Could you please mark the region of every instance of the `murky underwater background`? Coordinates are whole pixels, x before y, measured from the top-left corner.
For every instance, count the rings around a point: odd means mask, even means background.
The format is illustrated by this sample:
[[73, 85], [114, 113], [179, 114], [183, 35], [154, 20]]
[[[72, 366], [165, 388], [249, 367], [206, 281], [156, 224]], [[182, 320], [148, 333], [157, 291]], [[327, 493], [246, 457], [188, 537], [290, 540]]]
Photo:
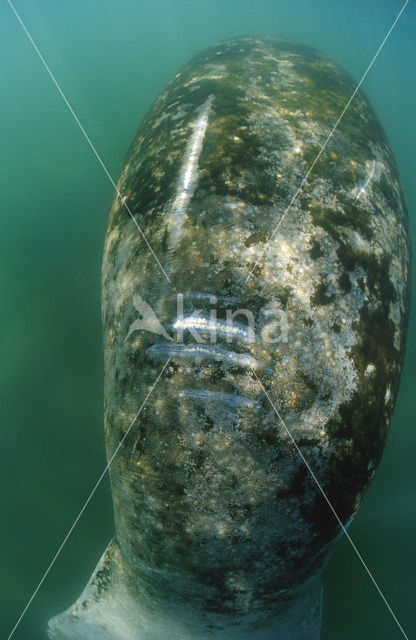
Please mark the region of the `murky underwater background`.
[[[0, 247], [0, 425], [0, 638], [7, 637], [106, 464], [102, 420], [102, 355], [100, 313], [100, 264], [108, 211], [113, 195], [112, 186], [41, 64], [6, 0], [0, 5], [0, 160], [1, 164]], [[170, 79], [196, 52], [221, 40], [244, 34], [269, 34], [309, 43], [342, 65], [358, 82], [402, 5], [401, 0], [291, 0], [73, 0], [65, 2], [16, 0], [16, 7], [114, 179], [118, 177], [126, 151], [145, 112]], [[410, 639], [415, 637], [415, 443], [416, 313], [412, 315], [400, 393], [384, 457], [350, 533]], [[416, 247], [416, 43], [416, 3], [411, 1], [363, 85], [383, 125], [398, 165], [409, 213], [413, 243]], [[46, 640], [46, 620], [71, 604], [83, 588], [114, 530], [108, 479], [104, 480], [13, 636], [17, 639]], [[348, 542], [343, 539], [326, 573], [322, 639], [391, 640], [403, 637]]]

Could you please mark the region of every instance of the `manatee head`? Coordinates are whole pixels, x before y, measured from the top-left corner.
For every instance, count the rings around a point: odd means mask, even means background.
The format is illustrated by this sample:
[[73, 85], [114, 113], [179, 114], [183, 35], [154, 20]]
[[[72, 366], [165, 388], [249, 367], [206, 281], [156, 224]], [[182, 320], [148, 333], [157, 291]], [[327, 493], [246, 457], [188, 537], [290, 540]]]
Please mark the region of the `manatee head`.
[[[299, 640], [319, 638], [321, 577], [328, 554], [356, 511], [382, 453], [398, 389], [406, 333], [409, 295], [409, 251], [407, 216], [394, 160], [379, 122], [363, 93], [358, 92], [333, 135], [330, 131], [355, 89], [346, 72], [314, 50], [282, 40], [240, 38], [204, 51], [179, 72], [151, 108], [130, 148], [118, 186], [122, 199], [116, 198], [111, 210], [103, 261], [103, 315], [105, 358], [105, 425], [116, 528], [115, 539], [84, 594], [85, 611], [118, 638], [289, 638]], [[101, 618], [110, 603], [118, 603], [113, 617]]]

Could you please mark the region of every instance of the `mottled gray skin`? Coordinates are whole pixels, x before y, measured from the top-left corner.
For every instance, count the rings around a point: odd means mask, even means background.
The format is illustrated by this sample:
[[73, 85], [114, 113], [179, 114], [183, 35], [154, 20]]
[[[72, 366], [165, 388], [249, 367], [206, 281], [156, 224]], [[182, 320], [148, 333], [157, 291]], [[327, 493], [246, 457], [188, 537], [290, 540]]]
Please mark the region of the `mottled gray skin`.
[[[406, 211], [393, 158], [379, 122], [362, 93], [357, 94], [308, 179], [269, 244], [271, 235], [354, 89], [353, 81], [335, 64], [309, 48], [279, 40], [243, 38], [221, 44], [197, 56], [173, 80], [151, 108], [130, 148], [118, 187], [173, 284], [168, 283], [121, 202], [115, 199], [110, 215], [103, 264], [103, 313], [105, 356], [105, 431], [109, 458], [125, 434], [170, 353], [171, 360], [111, 466], [116, 535], [82, 596], [73, 607], [50, 622], [50, 638], [189, 640], [235, 638], [309, 640], [319, 638], [321, 573], [341, 530], [248, 364], [237, 354], [249, 354], [256, 372], [344, 524], [354, 515], [381, 456], [397, 393], [405, 345], [409, 297], [409, 247]], [[210, 313], [209, 295], [218, 296], [218, 318], [224, 317], [226, 307], [250, 309], [256, 318], [256, 342], [220, 337], [215, 347], [230, 353], [197, 359], [186, 352], [181, 359], [164, 338], [145, 331], [136, 332], [124, 343], [130, 324], [138, 317], [131, 300], [138, 292], [153, 308], [171, 336], [175, 292], [185, 293], [185, 316], [199, 307]], [[263, 330], [271, 316], [288, 317], [287, 339], [268, 344]], [[187, 332], [182, 341], [192, 348], [196, 343]]]

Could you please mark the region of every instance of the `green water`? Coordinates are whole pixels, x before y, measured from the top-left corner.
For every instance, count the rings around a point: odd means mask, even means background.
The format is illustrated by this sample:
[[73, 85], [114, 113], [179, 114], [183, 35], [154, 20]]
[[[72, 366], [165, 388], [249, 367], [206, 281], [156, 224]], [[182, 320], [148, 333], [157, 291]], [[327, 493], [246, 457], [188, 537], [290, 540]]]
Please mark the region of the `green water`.
[[[100, 263], [108, 209], [113, 196], [112, 187], [5, 0], [0, 5], [1, 168], [0, 249], [1, 428], [0, 635], [6, 639], [105, 465], [102, 419], [102, 356], [100, 314]], [[118, 178], [124, 155], [144, 114], [169, 80], [193, 54], [220, 40], [243, 34], [267, 34], [286, 37], [313, 45], [342, 65], [358, 82], [403, 3], [395, 0], [292, 0], [186, 0], [91, 0], [63, 2], [16, 0], [16, 7], [113, 177]], [[416, 374], [415, 316], [413, 312], [400, 393], [384, 457], [350, 533], [409, 638], [415, 638], [415, 419], [414, 382]], [[364, 89], [380, 117], [396, 159], [409, 212], [412, 237], [416, 246], [416, 96], [415, 79], [416, 5], [412, 0], [365, 81]], [[113, 532], [109, 484], [105, 478], [15, 632], [15, 639], [44, 640], [47, 619], [67, 607], [79, 594]], [[403, 636], [347, 541], [341, 542], [326, 575], [322, 637], [326, 640], [368, 639], [393, 640]]]

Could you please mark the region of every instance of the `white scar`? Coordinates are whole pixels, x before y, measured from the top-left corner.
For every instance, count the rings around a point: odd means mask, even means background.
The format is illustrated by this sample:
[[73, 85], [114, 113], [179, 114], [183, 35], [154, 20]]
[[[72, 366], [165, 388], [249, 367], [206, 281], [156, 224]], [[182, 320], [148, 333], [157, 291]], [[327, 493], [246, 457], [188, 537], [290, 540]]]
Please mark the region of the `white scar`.
[[209, 115], [214, 96], [210, 95], [206, 101], [201, 106], [198, 111], [198, 117], [191, 125], [193, 129], [193, 134], [187, 145], [185, 152], [185, 158], [180, 171], [176, 193], [168, 223], [169, 239], [169, 249], [172, 250], [176, 247], [179, 240], [188, 205], [193, 195], [195, 189], [198, 170], [198, 164], [208, 123]]
[[356, 199], [360, 199], [363, 194], [364, 194], [368, 186], [373, 178], [375, 173], [376, 163], [373, 159], [371, 167], [372, 166], [369, 176], [361, 188], [357, 190], [356, 197]]

